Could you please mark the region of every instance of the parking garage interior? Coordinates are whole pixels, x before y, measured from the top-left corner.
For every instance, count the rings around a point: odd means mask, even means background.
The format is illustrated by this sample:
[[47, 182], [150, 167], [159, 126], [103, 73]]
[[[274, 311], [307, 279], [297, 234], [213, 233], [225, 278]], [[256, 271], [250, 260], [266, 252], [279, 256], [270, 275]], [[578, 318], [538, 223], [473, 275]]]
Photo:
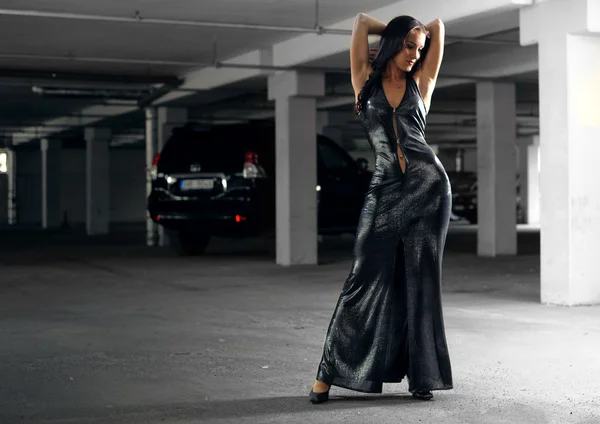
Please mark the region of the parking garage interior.
[[[0, 423], [251, 423], [444, 421], [450, 423], [595, 423], [600, 419], [598, 371], [600, 281], [595, 265], [598, 252], [600, 197], [593, 175], [600, 136], [600, 2], [596, 0], [374, 0], [366, 3], [355, 0], [244, 0], [151, 2], [136, 0], [94, 2], [24, 0], [0, 2], [0, 148]], [[407, 13], [426, 23], [438, 16], [447, 26], [444, 59], [427, 119], [426, 139], [453, 181], [454, 202], [443, 268], [444, 313], [457, 387], [425, 405], [413, 402], [404, 385], [389, 385], [380, 396], [337, 390], [330, 405], [316, 408], [307, 401], [331, 313], [351, 263], [355, 228], [330, 234], [319, 227], [321, 197], [328, 192], [317, 161], [318, 134], [335, 143], [358, 169], [374, 169], [373, 151], [353, 110], [354, 96], [350, 82], [349, 42], [354, 19], [361, 11], [385, 21]], [[273, 127], [275, 192], [272, 232], [240, 238], [216, 234], [196, 254], [182, 254], [182, 235], [167, 228], [148, 208], [161, 151], [181, 127], [208, 134], [241, 125]], [[244, 224], [245, 216], [233, 215], [231, 225]], [[465, 194], [459, 184], [461, 176], [468, 176]]]

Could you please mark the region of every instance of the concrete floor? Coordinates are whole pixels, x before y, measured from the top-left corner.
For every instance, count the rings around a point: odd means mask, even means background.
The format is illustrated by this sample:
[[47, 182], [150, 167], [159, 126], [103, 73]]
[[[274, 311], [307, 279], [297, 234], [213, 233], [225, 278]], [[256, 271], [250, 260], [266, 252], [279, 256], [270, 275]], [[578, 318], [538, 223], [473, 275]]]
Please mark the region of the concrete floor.
[[446, 329], [454, 370], [455, 390], [436, 393], [432, 402], [414, 401], [406, 392], [406, 384], [386, 385], [384, 395], [366, 395], [333, 388], [331, 403], [315, 406], [306, 400], [321, 352], [325, 330], [350, 264], [351, 239], [327, 239], [322, 243], [321, 266], [284, 268], [273, 265], [271, 245], [258, 241], [242, 243], [215, 242], [206, 258], [178, 258], [168, 250], [137, 247], [144, 234], [122, 231], [109, 238], [85, 239], [76, 234], [3, 231], [0, 243], [0, 423], [402, 423], [513, 423], [600, 423], [600, 307], [564, 308], [539, 305], [538, 233], [522, 231], [518, 258], [479, 259], [473, 255], [474, 235], [470, 229], [454, 229], [449, 237], [444, 272]]

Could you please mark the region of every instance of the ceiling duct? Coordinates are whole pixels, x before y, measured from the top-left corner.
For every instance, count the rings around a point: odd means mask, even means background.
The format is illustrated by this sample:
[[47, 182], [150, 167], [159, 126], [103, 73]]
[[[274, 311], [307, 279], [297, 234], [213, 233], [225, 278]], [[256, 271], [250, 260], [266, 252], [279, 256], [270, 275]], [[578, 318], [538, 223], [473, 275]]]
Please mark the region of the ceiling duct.
[[117, 90], [113, 89], [94, 89], [59, 87], [48, 87], [32, 86], [32, 92], [43, 97], [56, 97], [67, 98], [113, 100], [139, 100], [150, 93], [150, 89], [144, 90], [136, 89], [138, 90], [124, 89]]

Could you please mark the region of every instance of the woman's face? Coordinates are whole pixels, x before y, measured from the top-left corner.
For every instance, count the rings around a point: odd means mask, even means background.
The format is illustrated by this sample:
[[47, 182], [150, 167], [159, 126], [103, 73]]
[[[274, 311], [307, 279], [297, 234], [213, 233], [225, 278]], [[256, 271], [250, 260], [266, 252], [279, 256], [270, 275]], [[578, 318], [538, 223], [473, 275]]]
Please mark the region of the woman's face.
[[410, 72], [421, 56], [421, 52], [425, 45], [426, 37], [425, 33], [419, 28], [415, 28], [406, 36], [404, 44], [404, 48], [392, 59], [397, 68], [405, 72]]

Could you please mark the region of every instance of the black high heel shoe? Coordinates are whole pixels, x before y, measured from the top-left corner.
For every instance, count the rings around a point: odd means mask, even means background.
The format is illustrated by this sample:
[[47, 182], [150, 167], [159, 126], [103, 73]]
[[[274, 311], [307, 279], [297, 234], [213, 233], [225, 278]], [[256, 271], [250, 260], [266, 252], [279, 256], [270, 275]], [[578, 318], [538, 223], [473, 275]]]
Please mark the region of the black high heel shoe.
[[318, 404], [326, 402], [329, 400], [329, 389], [327, 392], [315, 393], [312, 389], [309, 395], [309, 401], [314, 404]]
[[429, 391], [415, 391], [412, 393], [413, 397], [414, 397], [421, 400], [429, 400], [433, 398], [433, 394]]

